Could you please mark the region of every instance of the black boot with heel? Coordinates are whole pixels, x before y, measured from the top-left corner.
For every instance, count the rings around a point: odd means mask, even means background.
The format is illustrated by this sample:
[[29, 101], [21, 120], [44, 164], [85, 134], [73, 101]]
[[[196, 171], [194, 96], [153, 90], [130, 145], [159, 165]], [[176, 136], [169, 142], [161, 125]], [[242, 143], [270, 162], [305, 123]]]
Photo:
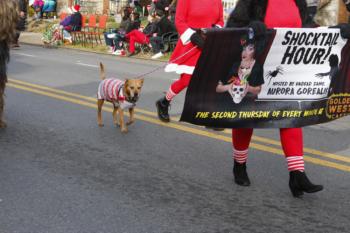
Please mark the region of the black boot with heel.
[[323, 186], [321, 185], [316, 185], [312, 184], [306, 175], [305, 172], [299, 171], [291, 171], [290, 174], [289, 186], [292, 193], [294, 197], [298, 197], [302, 196], [304, 192], [308, 193], [312, 193], [317, 192], [323, 190]]
[[250, 182], [246, 169], [246, 163], [241, 164], [235, 161], [234, 162], [233, 173], [235, 181], [235, 183], [241, 186], [250, 186]]
[[164, 122], [168, 122], [170, 121], [169, 112], [168, 114], [170, 103], [164, 96], [163, 98], [159, 99], [156, 103], [157, 111], [159, 119]]

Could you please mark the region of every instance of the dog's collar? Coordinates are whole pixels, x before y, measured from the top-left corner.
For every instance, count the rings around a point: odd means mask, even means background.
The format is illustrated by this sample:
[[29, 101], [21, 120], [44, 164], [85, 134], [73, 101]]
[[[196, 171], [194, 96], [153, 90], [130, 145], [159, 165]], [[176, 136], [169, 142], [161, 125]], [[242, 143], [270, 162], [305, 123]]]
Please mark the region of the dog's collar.
[[121, 84], [118, 90], [117, 99], [118, 101], [122, 101], [126, 100], [125, 96], [123, 95], [123, 91], [124, 83], [122, 86]]

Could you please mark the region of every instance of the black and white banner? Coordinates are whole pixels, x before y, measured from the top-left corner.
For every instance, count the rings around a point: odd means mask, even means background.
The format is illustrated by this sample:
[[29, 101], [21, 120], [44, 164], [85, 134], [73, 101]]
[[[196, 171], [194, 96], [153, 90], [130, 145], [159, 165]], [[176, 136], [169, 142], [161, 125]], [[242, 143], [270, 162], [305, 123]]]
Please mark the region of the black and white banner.
[[200, 125], [230, 128], [248, 128], [297, 127], [327, 122], [350, 114], [350, 44], [347, 40], [342, 38], [338, 29], [320, 28], [314, 29], [278, 28], [268, 32], [265, 38], [253, 38], [251, 32], [246, 29], [228, 29], [212, 30], [207, 33], [206, 42], [187, 91], [184, 109], [180, 120]]

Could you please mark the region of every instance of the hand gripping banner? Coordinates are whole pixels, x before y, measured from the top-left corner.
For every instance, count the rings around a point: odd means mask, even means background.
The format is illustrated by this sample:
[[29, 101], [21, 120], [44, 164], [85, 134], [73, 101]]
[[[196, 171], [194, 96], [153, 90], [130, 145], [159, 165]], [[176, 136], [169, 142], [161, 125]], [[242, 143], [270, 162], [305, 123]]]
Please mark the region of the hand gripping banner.
[[251, 31], [246, 29], [215, 29], [207, 32], [206, 42], [190, 83], [186, 95], [184, 108], [180, 120], [199, 125], [229, 128], [278, 128], [299, 127], [327, 122], [350, 114], [350, 42], [342, 38], [338, 29], [320, 28], [313, 29], [279, 28], [268, 32], [264, 38], [253, 38]]

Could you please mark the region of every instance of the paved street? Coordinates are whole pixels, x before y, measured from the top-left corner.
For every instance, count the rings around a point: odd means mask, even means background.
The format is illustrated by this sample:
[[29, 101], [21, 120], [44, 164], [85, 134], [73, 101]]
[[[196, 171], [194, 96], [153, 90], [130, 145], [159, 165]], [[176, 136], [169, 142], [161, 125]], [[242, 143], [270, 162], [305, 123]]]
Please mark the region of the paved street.
[[[251, 146], [248, 169], [252, 185], [248, 187], [241, 187], [234, 184], [232, 176], [232, 154], [230, 131], [216, 132], [178, 121], [184, 101], [184, 92], [177, 97], [171, 107], [172, 123], [165, 124], [157, 120], [154, 103], [178, 75], [164, 73], [162, 67], [165, 63], [145, 60], [122, 58], [63, 49], [46, 49], [35, 46], [23, 45], [20, 49], [11, 51], [12, 55], [9, 67], [9, 81], [6, 91], [5, 119], [9, 127], [0, 131], [0, 233], [121, 233], [143, 233], [282, 232], [350, 232], [350, 116], [333, 122], [304, 128], [306, 172], [312, 181], [325, 187], [324, 191], [314, 194], [305, 194], [302, 199], [293, 198], [288, 187], [288, 172], [279, 141], [279, 134], [277, 129], [256, 130]], [[95, 98], [99, 79], [98, 64], [101, 60], [104, 64], [109, 77], [130, 78], [160, 68], [155, 72], [146, 77], [140, 100], [137, 105], [136, 122], [130, 126], [128, 134], [123, 134], [112, 123], [111, 105], [105, 105], [103, 116], [105, 127], [97, 127]]]

